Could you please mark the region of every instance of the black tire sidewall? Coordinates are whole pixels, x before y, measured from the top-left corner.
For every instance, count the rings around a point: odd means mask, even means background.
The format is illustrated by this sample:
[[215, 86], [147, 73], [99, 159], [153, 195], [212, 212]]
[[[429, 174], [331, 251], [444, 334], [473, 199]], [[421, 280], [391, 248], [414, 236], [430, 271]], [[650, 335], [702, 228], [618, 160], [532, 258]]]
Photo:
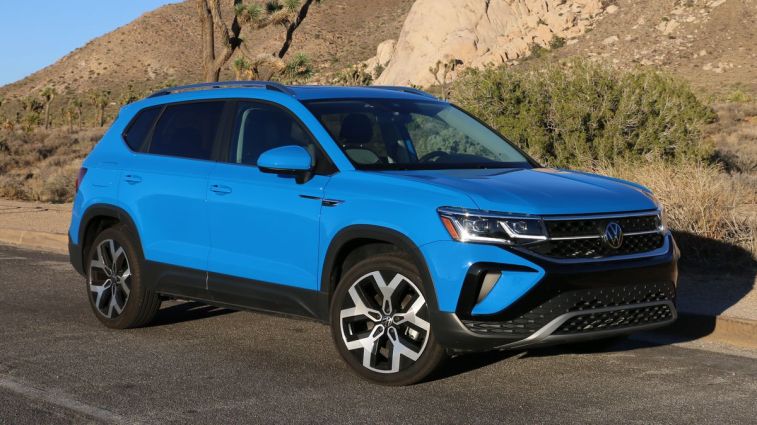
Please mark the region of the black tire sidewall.
[[[94, 240], [87, 250], [86, 271], [86, 290], [90, 306], [98, 319], [109, 328], [124, 329], [139, 325], [142, 314], [142, 306], [146, 301], [146, 297], [151, 295], [145, 290], [142, 280], [142, 263], [141, 256], [136, 244], [125, 228], [121, 226], [117, 226], [103, 230]], [[118, 317], [110, 319], [102, 315], [97, 309], [93, 302], [89, 287], [89, 274], [93, 251], [102, 241], [112, 239], [124, 249], [131, 273], [131, 284], [129, 297], [123, 311]]]
[[432, 373], [445, 357], [445, 351], [437, 342], [431, 327], [425, 349], [418, 360], [411, 366], [396, 373], [379, 373], [366, 369], [358, 359], [346, 347], [342, 338], [340, 316], [341, 307], [350, 287], [362, 276], [375, 271], [387, 271], [395, 273], [400, 273], [413, 282], [424, 297], [428, 306], [428, 298], [421, 278], [416, 266], [401, 255], [389, 254], [382, 254], [360, 261], [352, 267], [344, 274], [337, 287], [331, 301], [330, 312], [330, 319], [332, 335], [337, 350], [346, 363], [361, 377], [375, 383], [400, 386], [413, 384], [419, 382]]

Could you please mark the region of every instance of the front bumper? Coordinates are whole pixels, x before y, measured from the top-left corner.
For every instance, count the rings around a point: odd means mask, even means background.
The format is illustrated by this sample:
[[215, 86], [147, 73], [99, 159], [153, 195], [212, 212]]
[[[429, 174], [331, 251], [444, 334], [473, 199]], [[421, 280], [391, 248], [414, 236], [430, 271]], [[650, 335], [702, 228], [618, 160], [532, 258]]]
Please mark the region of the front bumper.
[[[563, 263], [542, 258], [520, 251], [508, 250], [508, 254], [517, 254], [525, 264], [531, 263], [534, 270], [543, 273], [542, 277], [522, 295], [499, 311], [480, 314], [478, 294], [481, 287], [481, 277], [488, 272], [501, 272], [503, 277], [509, 274], [523, 272], [510, 264], [488, 261], [471, 263], [460, 290], [454, 312], [438, 311], [432, 317], [432, 324], [439, 343], [453, 351], [478, 351], [539, 346], [609, 337], [666, 326], [676, 320], [675, 293], [677, 278], [678, 250], [671, 236], [667, 235], [669, 249], [658, 255], [640, 258], [575, 263]], [[496, 285], [508, 284], [505, 280]]]

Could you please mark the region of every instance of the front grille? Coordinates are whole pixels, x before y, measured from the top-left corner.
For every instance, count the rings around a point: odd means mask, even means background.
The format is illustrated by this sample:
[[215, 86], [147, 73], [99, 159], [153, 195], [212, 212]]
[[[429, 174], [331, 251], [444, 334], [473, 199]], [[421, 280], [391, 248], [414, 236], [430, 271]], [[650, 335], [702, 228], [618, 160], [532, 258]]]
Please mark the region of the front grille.
[[[547, 240], [528, 245], [527, 249], [540, 255], [559, 259], [591, 259], [636, 254], [647, 252], [660, 248], [664, 245], [664, 236], [658, 232], [660, 223], [657, 214], [621, 217], [574, 219], [545, 219], [545, 224], [548, 236]], [[621, 247], [613, 248], [602, 238], [609, 223], [615, 222], [620, 226], [624, 235]]]
[[561, 237], [592, 236], [601, 235], [608, 223], [615, 222], [619, 224], [625, 233], [631, 233], [657, 230], [658, 220], [657, 215], [634, 216], [612, 218], [590, 219], [552, 220], [544, 220], [549, 236], [554, 238]]
[[655, 305], [642, 307], [621, 309], [604, 312], [587, 314], [574, 317], [570, 319], [560, 326], [554, 333], [563, 335], [576, 334], [598, 331], [628, 328], [667, 321], [674, 318], [670, 305], [666, 304]]
[[521, 337], [526, 338], [559, 316], [567, 313], [612, 307], [618, 307], [662, 301], [672, 301], [675, 296], [675, 288], [672, 282], [658, 282], [612, 287], [591, 288], [562, 292], [519, 317], [512, 320], [504, 321], [463, 320], [464, 325], [474, 332], [483, 334]]
[[550, 240], [529, 246], [530, 250], [539, 254], [550, 257], [561, 259], [588, 258], [599, 258], [648, 252], [662, 247], [664, 243], [664, 238], [662, 234], [656, 233], [648, 233], [650, 234], [632, 235], [624, 236], [622, 245], [617, 249], [610, 248], [601, 238]]

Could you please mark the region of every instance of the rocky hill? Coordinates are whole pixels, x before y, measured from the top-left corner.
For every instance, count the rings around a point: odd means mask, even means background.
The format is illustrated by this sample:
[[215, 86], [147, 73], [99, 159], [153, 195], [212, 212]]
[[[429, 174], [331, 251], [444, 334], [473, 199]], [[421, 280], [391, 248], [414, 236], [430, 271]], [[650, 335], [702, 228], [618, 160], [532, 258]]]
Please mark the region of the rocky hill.
[[[429, 69], [439, 61], [454, 61], [459, 65], [446, 77], [451, 79], [465, 67], [504, 63], [515, 66], [538, 66], [539, 60], [527, 60], [535, 49], [550, 60], [578, 56], [595, 58], [621, 67], [654, 66], [684, 77], [708, 94], [723, 96], [742, 91], [754, 98], [757, 88], [757, 0], [329, 0], [314, 8], [296, 34], [290, 54], [304, 51], [314, 61], [316, 73], [313, 83], [330, 82], [332, 74], [362, 60], [378, 84], [413, 84], [425, 87], [438, 83]], [[0, 116], [11, 117], [8, 109], [20, 108], [20, 100], [29, 95], [38, 95], [44, 86], [53, 85], [59, 93], [85, 93], [106, 89], [112, 92], [108, 115], [113, 116], [119, 96], [131, 85], [137, 93], [167, 85], [200, 81], [199, 27], [192, 0], [162, 7], [75, 50], [57, 62], [19, 81], [0, 88], [0, 96], [6, 100]], [[243, 35], [254, 53], [272, 52], [283, 36], [280, 27], [270, 27]], [[58, 96], [52, 107], [53, 112], [63, 106], [64, 96]], [[233, 12], [230, 0], [223, 12], [229, 20]], [[233, 77], [229, 64], [221, 77], [228, 79]]]
[[[0, 95], [8, 99], [19, 99], [29, 94], [35, 94], [48, 85], [53, 85], [59, 93], [68, 92], [85, 93], [93, 90], [110, 89], [115, 97], [129, 85], [141, 89], [162, 86], [167, 83], [197, 82], [202, 76], [199, 48], [200, 30], [193, 1], [189, 0], [181, 3], [167, 5], [145, 14], [131, 23], [93, 40], [51, 65], [19, 81], [0, 88]], [[328, 72], [346, 67], [373, 55], [378, 44], [383, 40], [396, 37], [414, 0], [329, 0], [312, 8], [305, 22], [297, 31], [290, 53], [304, 52], [310, 56], [321, 72]], [[284, 35], [280, 27], [270, 27], [244, 35], [253, 53], [272, 52]], [[223, 12], [230, 22], [233, 11], [229, 0]], [[229, 66], [224, 73], [228, 79], [233, 76]]]
[[757, 93], [757, 2], [753, 0], [430, 0], [417, 0], [410, 11], [399, 37], [381, 43], [375, 57], [368, 60], [369, 70], [377, 64], [386, 70], [377, 78], [380, 84], [412, 84], [427, 86], [437, 82], [429, 69], [439, 61], [455, 60], [460, 62], [450, 77], [466, 67], [478, 67], [488, 63], [518, 65], [536, 48], [541, 52], [550, 51], [549, 59], [578, 56], [594, 58], [621, 67], [650, 66], [664, 69], [685, 78], [708, 94], [727, 95], [731, 92]]

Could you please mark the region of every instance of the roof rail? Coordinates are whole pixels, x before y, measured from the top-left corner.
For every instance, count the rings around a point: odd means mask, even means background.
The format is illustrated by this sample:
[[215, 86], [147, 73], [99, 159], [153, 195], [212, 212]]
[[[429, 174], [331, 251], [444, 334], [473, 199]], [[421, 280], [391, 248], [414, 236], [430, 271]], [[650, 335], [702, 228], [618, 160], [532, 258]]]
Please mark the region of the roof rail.
[[295, 95], [294, 91], [282, 84], [270, 81], [221, 81], [223, 82], [200, 83], [166, 88], [158, 91], [151, 94], [148, 98], [158, 97], [160, 96], [197, 90], [228, 88], [263, 88], [269, 90], [277, 91], [283, 93], [293, 96]]
[[374, 86], [365, 86], [369, 88], [374, 88], [388, 90], [405, 92], [435, 99], [438, 99], [434, 95], [416, 88], [401, 86], [387, 86], [378, 85]]

